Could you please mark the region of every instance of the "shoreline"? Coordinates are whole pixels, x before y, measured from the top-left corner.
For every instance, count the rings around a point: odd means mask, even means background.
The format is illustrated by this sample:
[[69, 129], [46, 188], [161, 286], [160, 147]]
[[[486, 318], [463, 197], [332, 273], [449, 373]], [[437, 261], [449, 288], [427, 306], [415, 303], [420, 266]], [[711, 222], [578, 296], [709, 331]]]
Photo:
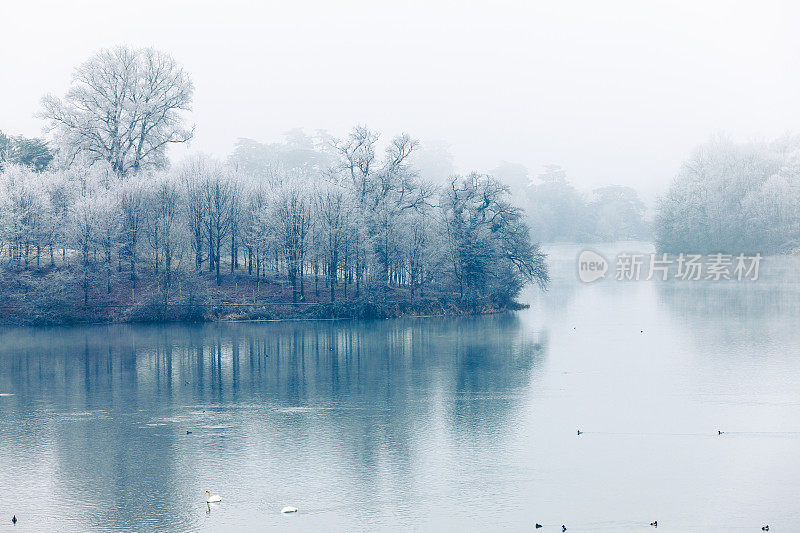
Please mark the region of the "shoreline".
[[436, 297], [419, 298], [415, 300], [395, 300], [382, 302], [365, 298], [332, 302], [258, 302], [254, 304], [198, 302], [162, 305], [151, 301], [132, 305], [118, 304], [79, 305], [61, 308], [54, 306], [29, 315], [24, 308], [5, 307], [0, 322], [0, 327], [23, 327], [94, 326], [124, 324], [151, 324], [155, 325], [178, 324], [244, 323], [382, 320], [393, 318], [441, 318], [492, 315], [529, 308], [529, 304], [514, 301], [502, 304], [485, 299], [468, 300], [440, 295]]
[[[484, 316], [495, 315], [519, 310], [531, 307], [526, 304], [520, 304], [522, 307], [514, 308], [505, 308], [492, 311], [457, 314], [432, 314], [426, 315], [410, 314], [394, 316], [382, 318], [368, 318], [350, 317], [328, 318], [321, 317], [315, 318], [306, 318], [292, 317], [269, 319], [224, 319], [210, 320], [197, 323], [260, 323], [283, 322], [305, 322], [326, 321], [387, 320], [391, 319], [410, 318], [418, 319], [427, 318], [456, 318], [472, 316]], [[178, 324], [181, 322], [153, 322], [153, 324]], [[134, 321], [120, 324], [136, 324]]]

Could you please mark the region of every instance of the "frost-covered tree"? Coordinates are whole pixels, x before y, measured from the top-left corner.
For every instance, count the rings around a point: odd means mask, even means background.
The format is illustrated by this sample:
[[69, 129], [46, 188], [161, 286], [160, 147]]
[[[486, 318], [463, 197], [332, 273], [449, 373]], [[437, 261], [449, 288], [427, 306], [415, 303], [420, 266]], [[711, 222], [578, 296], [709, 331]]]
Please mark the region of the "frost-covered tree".
[[346, 189], [333, 182], [327, 182], [319, 186], [314, 196], [314, 213], [316, 221], [316, 243], [319, 248], [319, 254], [326, 274], [331, 302], [335, 301], [335, 297], [340, 267], [340, 261], [344, 253], [345, 242], [353, 230], [352, 225], [353, 203]]
[[146, 180], [128, 180], [120, 183], [121, 211], [122, 220], [121, 229], [121, 244], [120, 257], [125, 257], [129, 263], [130, 277], [133, 288], [136, 288], [137, 276], [137, 263], [142, 242], [142, 236], [144, 231], [147, 190], [145, 186]]
[[0, 131], [0, 171], [6, 164], [15, 164], [24, 166], [32, 169], [38, 172], [45, 170], [53, 159], [53, 155], [46, 141], [38, 138], [27, 138], [23, 136], [19, 136], [11, 137]]
[[221, 285], [221, 252], [225, 241], [230, 234], [232, 226], [231, 214], [236, 196], [236, 175], [234, 171], [221, 163], [213, 160], [204, 166], [205, 174], [198, 177], [202, 184], [202, 195], [205, 212], [205, 230], [209, 252], [209, 271], [214, 271], [217, 285]]
[[368, 272], [381, 290], [396, 277], [393, 260], [401, 246], [394, 238], [396, 229], [406, 211], [416, 209], [426, 204], [432, 195], [432, 188], [422, 183], [408, 160], [419, 143], [406, 134], [394, 137], [385, 149], [383, 157], [379, 159], [379, 135], [365, 127], [359, 126], [352, 130], [349, 136], [335, 143], [339, 158], [336, 168], [339, 182], [349, 188], [356, 207], [359, 224], [364, 234], [356, 233], [352, 242], [354, 249], [356, 290], [358, 294], [360, 279]]
[[443, 192], [440, 202], [444, 219], [451, 273], [462, 296], [472, 298], [486, 295], [504, 303], [510, 301], [526, 282], [533, 282], [544, 288], [549, 280], [545, 257], [537, 245], [531, 241], [528, 228], [523, 221], [521, 210], [510, 203], [509, 189], [493, 178], [473, 173], [465, 177], [454, 177]]
[[0, 176], [0, 192], [2, 199], [0, 206], [0, 213], [3, 223], [3, 235], [8, 247], [9, 263], [26, 268], [30, 266], [33, 258], [38, 269], [41, 252], [48, 242], [47, 235], [49, 231], [52, 213], [52, 206], [44, 182], [39, 175], [29, 168], [19, 165], [9, 165]]
[[268, 207], [270, 201], [268, 188], [265, 181], [245, 174], [240, 178], [241, 196], [239, 215], [240, 219], [239, 224], [240, 241], [247, 251], [247, 262], [248, 274], [255, 275], [257, 288], [260, 284], [266, 265], [265, 259], [274, 240], [271, 234], [271, 219]]
[[174, 271], [179, 264], [182, 257], [185, 231], [184, 226], [181, 222], [183, 213], [182, 206], [182, 186], [174, 176], [165, 173], [161, 173], [154, 176], [148, 184], [148, 195], [146, 201], [146, 235], [151, 248], [155, 276], [158, 278], [164, 305], [168, 304], [173, 285]]
[[70, 225], [73, 231], [72, 241], [80, 259], [79, 263], [81, 272], [83, 295], [83, 304], [87, 306], [90, 289], [90, 278], [92, 271], [92, 252], [96, 247], [100, 232], [99, 221], [101, 217], [101, 211], [106, 204], [106, 192], [98, 182], [87, 179], [79, 191], [70, 209]]
[[122, 217], [120, 188], [113, 181], [108, 188], [103, 187], [95, 191], [92, 199], [94, 203], [93, 209], [95, 218], [96, 243], [102, 252], [102, 261], [106, 282], [106, 293], [112, 293], [112, 284], [111, 280], [113, 268], [112, 258], [115, 254], [119, 255], [120, 233]]
[[[85, 304], [78, 309], [98, 309], [97, 303], [133, 303], [135, 309], [156, 305], [157, 317], [167, 316], [182, 280], [191, 275], [188, 293], [203, 279], [222, 287], [228, 269], [235, 284], [247, 275], [255, 277], [254, 299], [262, 281], [271, 285], [270, 293], [288, 285], [296, 303], [307, 299], [306, 287], [313, 277], [315, 299], [345, 300], [365, 298], [389, 303], [390, 298], [417, 300], [418, 295], [462, 296], [466, 299], [509, 303], [528, 280], [543, 285], [548, 277], [541, 253], [531, 240], [518, 208], [511, 204], [507, 188], [488, 176], [472, 175], [451, 180], [447, 187], [434, 187], [409, 164], [417, 143], [407, 135], [399, 135], [381, 144], [378, 134], [359, 126], [345, 139], [334, 143], [336, 158], [326, 151], [329, 165], [291, 163], [288, 159], [245, 169], [233, 157], [223, 162], [208, 156], [192, 156], [170, 170], [140, 167], [121, 174], [112, 162], [79, 156], [69, 166], [53, 165], [38, 173], [34, 167], [11, 163], [0, 170], [0, 255], [7, 273], [28, 280], [52, 275], [47, 297], [63, 306], [78, 303], [61, 297], [69, 285]], [[295, 150], [323, 151], [314, 139], [293, 131], [285, 144]], [[222, 289], [207, 287], [208, 295], [223, 303], [233, 296]], [[184, 272], [183, 254], [191, 256], [195, 273]], [[37, 269], [36, 275], [19, 272]], [[273, 148], [284, 154], [284, 145]]]
[[303, 281], [308, 242], [308, 238], [312, 223], [312, 216], [310, 188], [305, 185], [308, 183], [295, 178], [286, 180], [285, 184], [276, 191], [274, 200], [275, 210], [275, 228], [278, 234], [280, 246], [286, 262], [288, 278], [292, 286], [293, 303], [299, 300], [305, 300], [305, 289]]
[[139, 170], [165, 167], [167, 163], [166, 152], [168, 144], [188, 142], [193, 136], [193, 128], [186, 128], [183, 113], [191, 108], [194, 87], [189, 77], [169, 54], [150, 48], [135, 49], [124, 45], [111, 49], [102, 50], [77, 68], [73, 75], [72, 84], [63, 99], [48, 94], [42, 101], [43, 110], [39, 115], [46, 120], [65, 161], [70, 162], [80, 155], [91, 161], [106, 161], [120, 177]]
[[790, 137], [767, 143], [736, 143], [724, 138], [716, 138], [697, 148], [692, 155], [683, 165], [666, 195], [659, 199], [654, 228], [657, 247], [664, 252], [685, 252], [770, 253], [793, 250], [800, 244], [799, 212], [800, 204], [800, 138]]

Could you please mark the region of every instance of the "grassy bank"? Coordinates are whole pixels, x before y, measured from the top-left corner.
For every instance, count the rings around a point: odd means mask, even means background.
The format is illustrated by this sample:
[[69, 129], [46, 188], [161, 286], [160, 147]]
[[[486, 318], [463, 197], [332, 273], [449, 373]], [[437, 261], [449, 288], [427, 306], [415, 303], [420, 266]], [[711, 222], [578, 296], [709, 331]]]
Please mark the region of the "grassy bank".
[[374, 319], [405, 316], [453, 316], [494, 313], [523, 307], [515, 303], [502, 303], [488, 298], [464, 299], [457, 294], [416, 290], [413, 295], [406, 287], [361, 287], [338, 285], [332, 302], [330, 290], [321, 279], [307, 278], [295, 291], [287, 280], [278, 276], [256, 282], [252, 276], [241, 274], [227, 274], [218, 287], [211, 273], [177, 274], [165, 284], [164, 277], [151, 272], [140, 272], [134, 284], [127, 272], [97, 270], [87, 273], [79, 269], [44, 269], [34, 270], [3, 270], [0, 288], [4, 297], [0, 307], [0, 325], [53, 325], [93, 323], [172, 322], [195, 322], [232, 320], [320, 319]]

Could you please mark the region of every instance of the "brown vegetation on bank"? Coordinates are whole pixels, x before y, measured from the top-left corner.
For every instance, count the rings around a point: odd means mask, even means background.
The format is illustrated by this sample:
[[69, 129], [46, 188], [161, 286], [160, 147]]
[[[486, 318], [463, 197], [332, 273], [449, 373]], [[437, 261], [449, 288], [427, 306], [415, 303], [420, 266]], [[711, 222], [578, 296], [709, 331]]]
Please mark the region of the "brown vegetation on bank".
[[353, 286], [340, 285], [337, 299], [331, 303], [324, 279], [305, 279], [306, 291], [297, 302], [293, 302], [292, 285], [284, 276], [258, 282], [251, 276], [237, 273], [225, 276], [223, 285], [217, 286], [214, 273], [184, 274], [176, 280], [170, 294], [165, 295], [157, 277], [144, 273], [137, 280], [135, 290], [127, 272], [116, 272], [111, 275], [111, 291], [107, 292], [107, 284], [97, 282], [94, 278], [107, 278], [104, 271], [93, 272], [90, 281], [89, 297], [84, 305], [83, 269], [68, 267], [18, 271], [6, 268], [0, 280], [0, 290], [4, 296], [0, 306], [0, 325], [50, 325], [140, 322], [195, 322], [229, 320], [329, 319], [370, 319], [406, 316], [456, 316], [472, 314], [488, 314], [526, 307], [515, 303], [501, 303], [487, 298], [471, 300], [462, 299], [457, 293], [433, 291], [412, 294], [407, 288], [389, 287], [373, 287], [356, 295]]

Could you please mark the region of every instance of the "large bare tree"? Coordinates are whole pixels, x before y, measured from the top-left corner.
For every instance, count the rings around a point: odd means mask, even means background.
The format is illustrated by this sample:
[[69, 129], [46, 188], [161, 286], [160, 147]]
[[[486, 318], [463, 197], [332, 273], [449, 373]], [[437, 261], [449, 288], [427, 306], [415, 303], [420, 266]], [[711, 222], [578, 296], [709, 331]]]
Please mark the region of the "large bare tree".
[[166, 147], [172, 143], [185, 143], [193, 137], [193, 129], [185, 126], [183, 112], [190, 111], [194, 87], [189, 77], [170, 55], [151, 48], [135, 49], [123, 46], [101, 51], [77, 68], [73, 75], [72, 85], [62, 100], [49, 94], [43, 98], [43, 110], [39, 116], [46, 118], [67, 162], [81, 155], [92, 161], [107, 161], [118, 175], [122, 176], [140, 169], [166, 167]]

